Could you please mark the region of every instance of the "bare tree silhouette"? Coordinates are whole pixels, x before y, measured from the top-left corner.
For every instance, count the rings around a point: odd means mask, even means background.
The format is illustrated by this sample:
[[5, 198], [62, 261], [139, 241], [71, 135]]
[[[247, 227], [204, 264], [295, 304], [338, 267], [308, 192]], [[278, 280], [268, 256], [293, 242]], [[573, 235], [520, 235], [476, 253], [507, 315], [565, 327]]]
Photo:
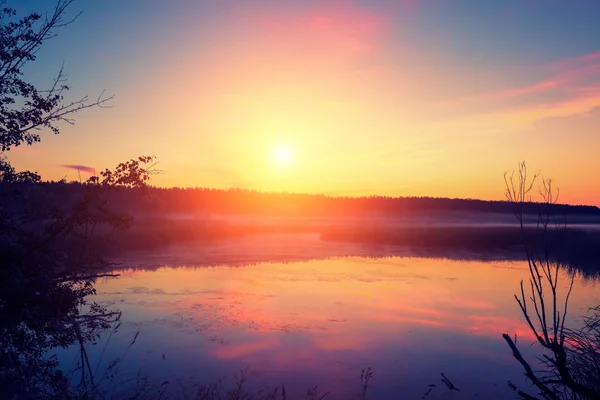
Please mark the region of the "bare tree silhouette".
[[[524, 367], [525, 375], [534, 385], [543, 399], [600, 399], [600, 380], [596, 380], [599, 376], [600, 354], [598, 350], [598, 328], [600, 324], [598, 316], [588, 318], [585, 329], [571, 330], [565, 326], [568, 309], [568, 304], [574, 281], [572, 275], [565, 294], [561, 297], [558, 289], [561, 270], [564, 266], [549, 245], [550, 230], [560, 231], [566, 227], [566, 222], [552, 213], [552, 206], [558, 201], [558, 192], [554, 189], [552, 180], [542, 178], [539, 193], [546, 207], [538, 216], [537, 229], [535, 235], [527, 235], [524, 225], [523, 204], [531, 201], [531, 193], [534, 189], [539, 177], [538, 173], [529, 177], [526, 162], [521, 162], [517, 171], [505, 175], [506, 199], [514, 205], [514, 212], [522, 232], [530, 275], [529, 285], [520, 284], [520, 294], [515, 297], [528, 326], [544, 352], [540, 360], [541, 370], [536, 370], [523, 356], [514, 340], [507, 334], [502, 335], [512, 351], [514, 358]], [[512, 385], [522, 399], [535, 399], [536, 397], [521, 390]]]

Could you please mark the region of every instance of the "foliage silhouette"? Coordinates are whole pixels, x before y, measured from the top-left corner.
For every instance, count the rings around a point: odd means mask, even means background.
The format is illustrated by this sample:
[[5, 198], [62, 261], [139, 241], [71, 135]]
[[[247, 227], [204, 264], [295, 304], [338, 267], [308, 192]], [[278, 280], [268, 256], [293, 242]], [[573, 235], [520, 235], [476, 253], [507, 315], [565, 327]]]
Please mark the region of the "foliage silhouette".
[[[54, 347], [65, 347], [77, 342], [83, 343], [94, 339], [120, 317], [120, 312], [109, 310], [91, 301], [89, 296], [95, 294], [93, 283], [99, 277], [112, 275], [103, 273], [107, 266], [102, 256], [113, 232], [128, 228], [130, 218], [112, 209], [110, 203], [105, 200], [106, 194], [125, 186], [141, 187], [151, 174], [152, 157], [141, 157], [119, 165], [114, 171], [105, 171], [101, 178], [93, 177], [83, 185], [83, 194], [75, 203], [60, 207], [37, 208], [37, 204], [45, 198], [46, 192], [34, 182], [5, 185], [0, 181], [1, 194], [0, 211], [2, 217], [0, 227], [0, 322], [0, 390], [4, 393], [17, 393], [34, 388], [51, 391], [65, 388], [55, 361], [44, 359], [46, 351]], [[87, 362], [82, 362], [82, 373], [84, 376]]]
[[58, 35], [56, 31], [71, 24], [77, 17], [66, 19], [66, 13], [73, 0], [59, 0], [52, 11], [44, 17], [37, 12], [18, 19], [16, 9], [8, 8], [0, 8], [0, 151], [8, 151], [13, 147], [26, 143], [30, 145], [40, 141], [39, 129], [43, 128], [48, 129], [58, 135], [59, 131], [58, 122], [73, 123], [72, 114], [84, 109], [97, 106], [105, 106], [112, 98], [101, 93], [96, 100], [91, 101], [85, 96], [77, 100], [64, 102], [64, 95], [70, 88], [66, 83], [65, 73], [62, 66], [51, 85], [46, 89], [40, 89], [30, 82], [23, 79], [23, 69], [27, 64], [35, 61], [38, 50], [47, 42]]
[[[155, 157], [142, 157], [120, 164], [113, 170], [107, 170], [81, 184], [81, 191], [69, 201], [47, 202], [49, 193], [38, 174], [28, 171], [16, 172], [5, 156], [0, 156], [0, 393], [5, 398], [70, 398], [74, 393], [67, 378], [57, 367], [57, 360], [45, 356], [49, 349], [93, 340], [119, 318], [120, 314], [89, 300], [89, 296], [95, 294], [94, 279], [105, 275], [101, 269], [107, 265], [100, 255], [113, 232], [128, 227], [131, 218], [113, 210], [108, 195], [125, 187], [143, 188], [153, 171]], [[43, 128], [59, 134], [58, 122], [73, 124], [72, 114], [87, 108], [106, 105], [111, 98], [101, 94], [94, 102], [85, 97], [72, 101], [65, 101], [64, 95], [69, 90], [62, 67], [48, 89], [40, 89], [23, 78], [24, 66], [36, 60], [36, 52], [61, 29], [73, 22], [77, 17], [66, 19], [66, 12], [74, 0], [58, 0], [50, 13], [45, 16], [35, 13], [19, 18], [15, 9], [0, 8], [0, 151], [4, 153], [21, 144], [31, 145], [41, 140], [40, 132]], [[94, 384], [89, 361], [82, 350], [81, 371], [82, 392], [87, 393]], [[65, 192], [66, 185], [58, 185], [59, 192]]]

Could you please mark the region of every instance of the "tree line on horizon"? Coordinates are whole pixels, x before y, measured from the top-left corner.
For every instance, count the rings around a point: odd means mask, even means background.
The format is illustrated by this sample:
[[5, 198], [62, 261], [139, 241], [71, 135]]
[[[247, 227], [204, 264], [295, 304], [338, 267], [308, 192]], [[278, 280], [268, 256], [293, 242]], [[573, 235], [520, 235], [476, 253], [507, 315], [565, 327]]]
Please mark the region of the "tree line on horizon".
[[[202, 188], [166, 188], [149, 186], [144, 188], [123, 188], [112, 194], [112, 201], [124, 211], [139, 213], [195, 213], [256, 214], [290, 216], [348, 216], [375, 215], [400, 217], [416, 213], [481, 213], [510, 214], [514, 213], [514, 205], [509, 201], [408, 196], [404, 197], [378, 196], [379, 195], [357, 197], [283, 192], [263, 192], [256, 190], [236, 188], [226, 189]], [[68, 181], [36, 182], [44, 192], [44, 201], [51, 203], [68, 204], [85, 190], [86, 183]], [[600, 216], [600, 208], [588, 205], [547, 204], [536, 202], [524, 202], [523, 207], [523, 214], [536, 215], [550, 207], [553, 214], [563, 216]]]

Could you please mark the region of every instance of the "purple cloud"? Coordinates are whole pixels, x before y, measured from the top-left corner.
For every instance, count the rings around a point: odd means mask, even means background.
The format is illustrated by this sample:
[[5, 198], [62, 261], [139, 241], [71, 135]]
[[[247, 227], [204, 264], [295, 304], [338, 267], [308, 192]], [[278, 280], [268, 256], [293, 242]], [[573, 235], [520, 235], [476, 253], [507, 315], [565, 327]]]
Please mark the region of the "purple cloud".
[[97, 171], [93, 168], [88, 166], [80, 165], [60, 165], [60, 167], [75, 170], [79, 172], [86, 172], [90, 174], [95, 175]]

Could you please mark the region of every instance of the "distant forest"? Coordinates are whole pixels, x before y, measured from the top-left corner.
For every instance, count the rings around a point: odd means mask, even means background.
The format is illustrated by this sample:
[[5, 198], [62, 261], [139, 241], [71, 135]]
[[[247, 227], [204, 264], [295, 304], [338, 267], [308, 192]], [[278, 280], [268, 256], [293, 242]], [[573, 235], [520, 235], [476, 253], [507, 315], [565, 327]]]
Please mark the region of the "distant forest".
[[[423, 213], [448, 213], [469, 212], [506, 214], [514, 211], [514, 205], [505, 201], [489, 201], [470, 199], [458, 199], [423, 197], [388, 197], [380, 196], [358, 197], [339, 197], [317, 194], [273, 193], [242, 189], [173, 188], [150, 187], [143, 189], [122, 189], [112, 195], [111, 202], [124, 212], [135, 213], [201, 213], [224, 214], [255, 214], [275, 216], [358, 216], [363, 215], [402, 216]], [[42, 197], [46, 203], [66, 205], [76, 198], [84, 191], [85, 183], [59, 181], [36, 184], [36, 190], [43, 192]], [[600, 216], [600, 208], [593, 206], [556, 204], [551, 209], [553, 214], [578, 216], [591, 215]], [[523, 210], [527, 214], [536, 214], [547, 211], [548, 205], [537, 203], [526, 203]]]

